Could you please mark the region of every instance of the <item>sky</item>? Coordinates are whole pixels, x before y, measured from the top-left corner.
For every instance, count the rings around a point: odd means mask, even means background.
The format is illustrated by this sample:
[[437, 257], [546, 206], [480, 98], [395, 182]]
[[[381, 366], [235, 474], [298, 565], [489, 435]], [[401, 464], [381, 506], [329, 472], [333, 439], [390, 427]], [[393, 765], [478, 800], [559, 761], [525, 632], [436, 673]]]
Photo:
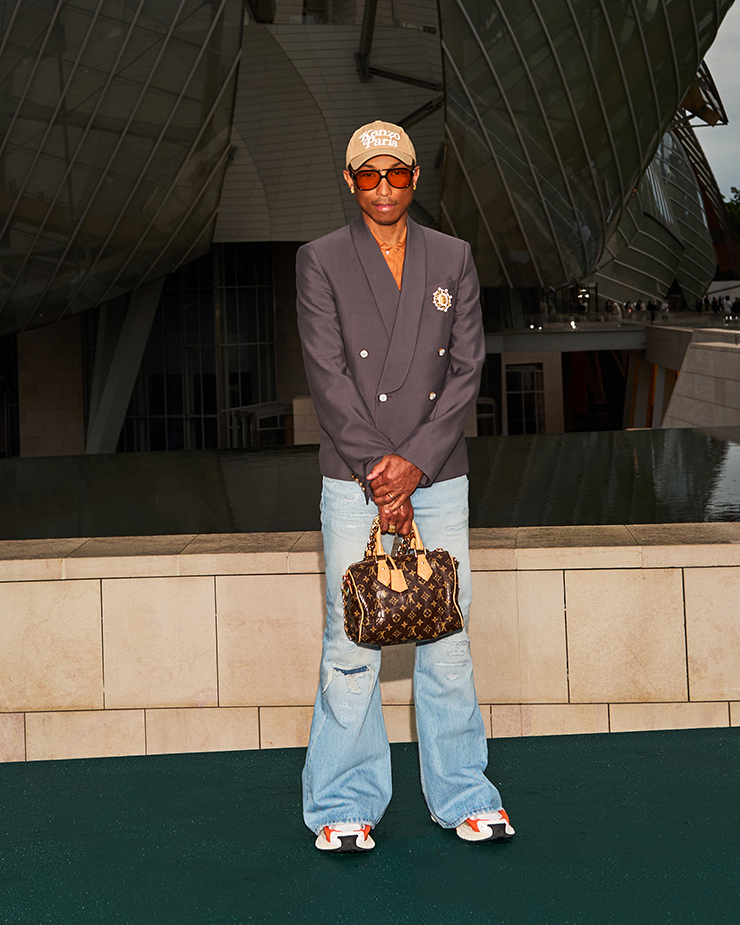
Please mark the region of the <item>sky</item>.
[[705, 58], [713, 77], [729, 119], [729, 125], [697, 128], [696, 133], [711, 166], [721, 191], [727, 200], [731, 197], [730, 186], [740, 187], [740, 0], [736, 0], [723, 20], [716, 39]]

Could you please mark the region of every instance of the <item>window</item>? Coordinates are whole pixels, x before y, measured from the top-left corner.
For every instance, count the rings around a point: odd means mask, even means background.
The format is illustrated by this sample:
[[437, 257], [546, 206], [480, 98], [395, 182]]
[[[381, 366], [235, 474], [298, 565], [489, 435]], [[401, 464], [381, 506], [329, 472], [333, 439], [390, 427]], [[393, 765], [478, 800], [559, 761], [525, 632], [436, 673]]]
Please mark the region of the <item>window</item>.
[[508, 425], [509, 435], [544, 433], [544, 397], [543, 366], [539, 363], [510, 365], [506, 366], [506, 393]]
[[270, 244], [217, 244], [209, 253], [167, 277], [124, 424], [119, 449], [126, 451], [191, 450], [242, 445], [234, 442], [231, 410], [276, 401], [275, 343], [272, 256]]

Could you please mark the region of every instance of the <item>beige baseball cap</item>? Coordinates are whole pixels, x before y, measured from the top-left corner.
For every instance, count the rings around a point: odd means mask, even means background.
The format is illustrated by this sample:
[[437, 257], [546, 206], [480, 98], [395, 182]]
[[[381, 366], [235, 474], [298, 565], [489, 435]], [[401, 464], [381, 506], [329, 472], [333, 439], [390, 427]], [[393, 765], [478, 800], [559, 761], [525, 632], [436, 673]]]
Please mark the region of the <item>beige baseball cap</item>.
[[410, 167], [415, 161], [415, 152], [413, 144], [403, 128], [395, 124], [381, 121], [375, 121], [358, 128], [351, 138], [347, 148], [346, 159], [347, 167], [355, 170], [374, 155], [392, 155]]

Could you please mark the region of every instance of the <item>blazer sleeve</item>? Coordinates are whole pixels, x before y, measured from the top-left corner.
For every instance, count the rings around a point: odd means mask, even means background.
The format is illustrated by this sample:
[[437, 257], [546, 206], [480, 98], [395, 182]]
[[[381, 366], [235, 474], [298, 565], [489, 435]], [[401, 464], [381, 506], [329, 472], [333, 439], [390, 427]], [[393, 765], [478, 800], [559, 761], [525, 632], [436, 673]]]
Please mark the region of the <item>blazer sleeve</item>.
[[423, 487], [432, 484], [448, 457], [463, 434], [469, 410], [479, 391], [481, 370], [485, 357], [485, 343], [480, 302], [480, 288], [470, 246], [465, 242], [463, 265], [457, 290], [455, 312], [448, 351], [449, 359], [448, 371], [433, 412], [428, 419], [418, 425], [394, 452], [414, 463], [425, 474], [420, 483]]
[[298, 325], [309, 387], [321, 428], [329, 435], [339, 455], [351, 472], [362, 479], [382, 457], [395, 451], [392, 443], [374, 425], [372, 416], [359, 391], [347, 364], [344, 342], [333, 290], [316, 256], [308, 245], [298, 250], [296, 265]]

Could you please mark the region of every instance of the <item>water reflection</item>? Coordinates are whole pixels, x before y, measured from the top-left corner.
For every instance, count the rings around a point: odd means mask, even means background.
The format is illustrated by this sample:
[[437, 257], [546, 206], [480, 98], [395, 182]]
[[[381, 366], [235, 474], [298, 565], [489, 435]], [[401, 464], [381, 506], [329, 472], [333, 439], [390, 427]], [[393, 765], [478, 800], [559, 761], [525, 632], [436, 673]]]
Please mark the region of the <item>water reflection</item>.
[[740, 519], [740, 495], [731, 481], [719, 478], [730, 449], [734, 460], [740, 443], [740, 429], [730, 428], [705, 433], [688, 429], [548, 435], [479, 439], [471, 443], [471, 526], [546, 526], [590, 524], [671, 523]]
[[740, 495], [740, 443], [736, 442], [727, 443], [724, 457], [715, 478], [708, 501], [706, 509], [708, 514], [706, 520], [736, 520]]
[[[127, 454], [33, 459], [0, 460], [0, 539], [206, 533], [303, 531], [319, 529], [318, 505], [320, 482], [316, 447], [292, 447], [276, 449]], [[706, 431], [668, 430], [481, 438], [470, 441], [471, 525], [475, 527], [691, 522], [740, 520], [740, 428]]]

